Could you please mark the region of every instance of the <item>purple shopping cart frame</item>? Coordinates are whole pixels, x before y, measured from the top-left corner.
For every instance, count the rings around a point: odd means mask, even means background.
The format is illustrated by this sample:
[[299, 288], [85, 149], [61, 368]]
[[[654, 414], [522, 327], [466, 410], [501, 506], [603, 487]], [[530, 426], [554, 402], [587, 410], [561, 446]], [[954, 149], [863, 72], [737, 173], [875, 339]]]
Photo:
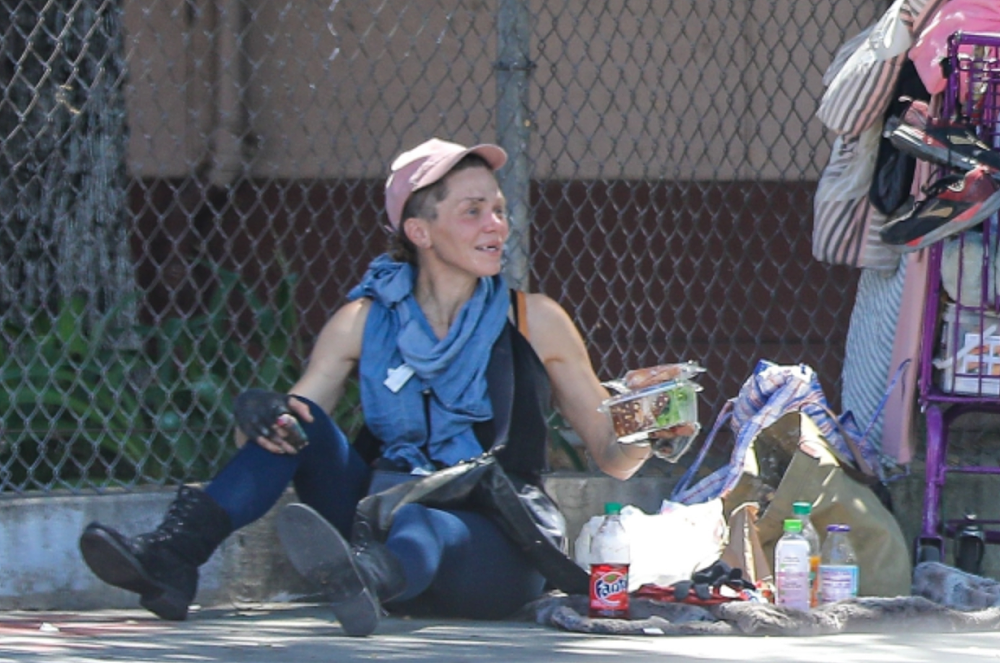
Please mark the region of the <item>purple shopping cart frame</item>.
[[[1000, 475], [1000, 466], [947, 465], [948, 431], [956, 419], [973, 412], [1000, 413], [1000, 294], [997, 287], [997, 231], [996, 215], [982, 224], [982, 230], [970, 230], [949, 241], [948, 267], [957, 261], [957, 268], [947, 272], [954, 277], [948, 303], [943, 302], [945, 242], [937, 242], [929, 248], [928, 287], [922, 322], [919, 381], [920, 404], [926, 418], [927, 435], [925, 492], [921, 534], [915, 544], [915, 562], [929, 560], [944, 561], [944, 537], [953, 538], [967, 533], [971, 524], [980, 542], [1000, 543], [1000, 520], [942, 520], [942, 494], [948, 474]], [[1000, 34], [957, 33], [950, 38], [948, 59], [944, 64], [948, 80], [941, 110], [942, 118], [958, 117], [975, 127], [978, 137], [996, 149], [1000, 142]]]

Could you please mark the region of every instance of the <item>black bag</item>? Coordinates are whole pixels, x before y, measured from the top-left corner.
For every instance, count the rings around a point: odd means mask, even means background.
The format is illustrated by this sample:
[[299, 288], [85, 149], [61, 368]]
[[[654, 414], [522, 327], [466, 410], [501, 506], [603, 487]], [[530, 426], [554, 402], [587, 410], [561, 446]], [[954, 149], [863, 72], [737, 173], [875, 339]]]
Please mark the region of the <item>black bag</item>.
[[[916, 159], [896, 148], [884, 134], [880, 139], [872, 181], [869, 190], [869, 200], [874, 208], [884, 215], [890, 216], [909, 202], [916, 165]], [[909, 99], [929, 100], [930, 96], [911, 61], [907, 59], [902, 67], [892, 100], [886, 111], [885, 118], [902, 116], [909, 104]]]
[[506, 534], [523, 550], [541, 574], [555, 587], [569, 594], [583, 594], [588, 591], [589, 575], [569, 557], [565, 519], [554, 502], [539, 486], [506, 473], [491, 452], [479, 457], [366, 497], [358, 504], [353, 531], [354, 543], [363, 543], [366, 539], [385, 540], [396, 512], [407, 503], [418, 503], [431, 508], [472, 510], [492, 517]]
[[494, 411], [494, 443], [490, 450], [476, 458], [370, 495], [362, 499], [356, 510], [352, 538], [357, 545], [369, 540], [385, 541], [397, 510], [410, 502], [433, 508], [470, 510], [488, 515], [524, 551], [535, 567], [552, 585], [568, 594], [587, 594], [590, 576], [568, 556], [568, 539], [565, 519], [552, 499], [535, 483], [515, 473], [508, 474], [495, 454], [502, 451], [507, 445], [514, 399], [514, 367], [511, 332], [507, 327], [498, 341], [490, 358], [487, 380]]
[[910, 200], [910, 191], [915, 173], [916, 161], [913, 157], [902, 152], [883, 137], [880, 141], [876, 161], [876, 165], [869, 193], [869, 199], [874, 208], [886, 216], [892, 216]]

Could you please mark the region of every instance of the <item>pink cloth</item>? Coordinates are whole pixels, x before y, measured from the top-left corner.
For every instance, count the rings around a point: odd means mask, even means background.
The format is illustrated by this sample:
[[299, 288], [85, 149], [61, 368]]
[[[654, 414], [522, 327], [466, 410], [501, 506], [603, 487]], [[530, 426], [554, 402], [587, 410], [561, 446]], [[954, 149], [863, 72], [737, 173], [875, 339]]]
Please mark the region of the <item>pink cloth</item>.
[[897, 385], [892, 390], [884, 408], [881, 444], [883, 453], [902, 464], [910, 463], [914, 450], [914, 428], [918, 391], [919, 367], [923, 314], [928, 282], [927, 253], [925, 249], [908, 255], [899, 315], [887, 383], [891, 381], [897, 369], [905, 360], [910, 359], [911, 363]]
[[948, 55], [948, 38], [957, 31], [976, 33], [996, 33], [1000, 36], [1000, 2], [996, 0], [950, 0], [938, 10], [927, 25], [920, 31], [919, 36], [909, 52], [909, 58], [914, 64], [919, 76], [929, 92], [935, 94], [942, 92], [946, 84], [939, 61]]
[[[920, 359], [924, 312], [930, 275], [928, 267], [929, 259], [927, 248], [906, 256], [906, 268], [894, 341], [887, 379], [887, 386], [891, 384], [898, 367], [907, 359], [911, 360], [909, 367], [891, 392], [884, 409], [881, 443], [883, 453], [903, 464], [909, 463], [913, 456], [915, 443], [914, 434], [919, 393]], [[937, 167], [918, 159], [911, 191], [916, 198], [924, 198], [922, 190], [936, 175]], [[939, 113], [942, 100], [938, 95], [931, 103], [930, 110], [933, 114]]]

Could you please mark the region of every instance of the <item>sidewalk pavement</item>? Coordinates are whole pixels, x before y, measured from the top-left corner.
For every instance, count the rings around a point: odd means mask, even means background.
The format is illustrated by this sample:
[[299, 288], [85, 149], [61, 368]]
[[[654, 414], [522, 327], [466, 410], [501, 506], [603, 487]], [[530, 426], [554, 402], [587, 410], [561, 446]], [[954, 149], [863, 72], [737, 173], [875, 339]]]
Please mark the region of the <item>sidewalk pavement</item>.
[[403, 661], [502, 663], [584, 661], [592, 663], [603, 661], [652, 661], [693, 662], [730, 661], [785, 663], [923, 662], [1000, 660], [1000, 632], [976, 633], [936, 633], [850, 634], [816, 637], [670, 636], [602, 636], [571, 633], [528, 622], [483, 622], [386, 618], [375, 636], [357, 639], [345, 636], [326, 607], [309, 604], [257, 604], [195, 611], [185, 623], [162, 622], [141, 609], [76, 612], [0, 611], [0, 663], [27, 661], [93, 662], [100, 661], [127, 661], [131, 663], [194, 661], [209, 663], [275, 663]]

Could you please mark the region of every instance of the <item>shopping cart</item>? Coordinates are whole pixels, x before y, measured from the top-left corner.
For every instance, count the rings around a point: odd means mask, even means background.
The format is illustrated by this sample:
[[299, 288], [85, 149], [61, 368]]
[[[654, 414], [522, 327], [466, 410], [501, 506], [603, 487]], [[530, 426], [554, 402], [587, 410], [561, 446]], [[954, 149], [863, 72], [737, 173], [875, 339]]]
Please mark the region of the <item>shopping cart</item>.
[[[971, 513], [960, 519], [943, 519], [942, 497], [946, 479], [952, 475], [1000, 475], [1000, 467], [973, 465], [947, 465], [949, 430], [958, 418], [973, 413], [1000, 413], [1000, 294], [997, 287], [1000, 264], [996, 214], [978, 227], [935, 244], [929, 250], [929, 283], [922, 324], [920, 367], [920, 404], [926, 418], [927, 439], [925, 496], [921, 532], [915, 543], [915, 561], [944, 561], [944, 539], [954, 540], [954, 565], [969, 572], [978, 573], [986, 543], [1000, 543], [1000, 520], [979, 519]], [[1000, 34], [974, 34], [958, 32], [950, 37], [948, 59], [943, 64], [948, 80], [941, 109], [941, 117], [958, 117], [974, 126], [979, 138], [995, 148], [1000, 146]]]

